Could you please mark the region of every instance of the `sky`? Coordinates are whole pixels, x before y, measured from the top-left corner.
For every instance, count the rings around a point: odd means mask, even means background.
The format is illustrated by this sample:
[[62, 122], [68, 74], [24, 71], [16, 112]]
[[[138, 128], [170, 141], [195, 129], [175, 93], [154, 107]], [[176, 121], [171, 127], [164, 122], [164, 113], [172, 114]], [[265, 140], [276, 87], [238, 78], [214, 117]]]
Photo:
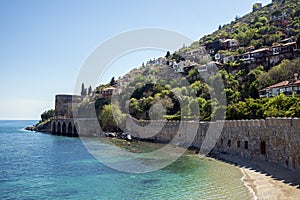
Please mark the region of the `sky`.
[[[0, 0], [0, 7], [0, 90], [1, 94], [0, 103], [0, 119], [39, 119], [42, 112], [54, 107], [54, 98], [56, 94], [70, 94], [74, 93], [75, 82], [81, 67], [88, 57], [99, 45], [118, 34], [137, 29], [152, 27], [176, 31], [196, 41], [205, 35], [213, 32], [221, 25], [231, 22], [237, 16], [241, 16], [250, 12], [254, 3], [260, 2], [264, 5], [270, 4], [272, 0], [225, 0], [211, 0], [207, 1], [201, 0], [130, 0], [124, 1], [118, 0]], [[165, 55], [161, 50], [145, 50], [147, 51], [136, 52], [126, 55], [115, 61], [108, 72], [99, 77], [99, 83], [108, 82], [113, 76], [117, 78], [134, 68], [140, 66], [142, 62]]]

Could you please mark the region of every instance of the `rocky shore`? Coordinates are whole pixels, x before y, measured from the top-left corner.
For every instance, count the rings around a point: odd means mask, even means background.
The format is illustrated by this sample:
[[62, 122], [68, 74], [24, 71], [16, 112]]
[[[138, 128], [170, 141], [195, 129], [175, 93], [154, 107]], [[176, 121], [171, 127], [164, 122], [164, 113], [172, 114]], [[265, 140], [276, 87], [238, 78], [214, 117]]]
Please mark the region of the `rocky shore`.
[[25, 126], [25, 130], [31, 131], [42, 132], [48, 132], [50, 130], [51, 122], [52, 121], [48, 121], [46, 122], [38, 123], [34, 125], [26, 127]]

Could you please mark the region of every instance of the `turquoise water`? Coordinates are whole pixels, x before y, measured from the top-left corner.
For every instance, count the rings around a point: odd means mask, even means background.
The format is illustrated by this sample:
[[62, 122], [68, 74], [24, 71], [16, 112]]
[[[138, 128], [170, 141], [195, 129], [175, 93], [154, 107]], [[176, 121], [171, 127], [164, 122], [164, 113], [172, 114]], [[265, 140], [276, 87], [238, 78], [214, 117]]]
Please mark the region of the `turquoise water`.
[[[111, 169], [101, 163], [92, 156], [89, 153], [82, 144], [80, 138], [70, 138], [32, 132], [24, 131], [23, 127], [34, 124], [36, 121], [0, 121], [0, 199], [81, 199], [245, 199], [250, 199], [250, 194], [247, 189], [243, 184], [241, 180], [242, 175], [239, 169], [230, 165], [209, 158], [205, 158], [190, 154], [183, 156], [173, 164], [163, 169], [149, 173], [139, 174], [133, 174], [121, 172]], [[144, 143], [148, 149], [149, 144]]]

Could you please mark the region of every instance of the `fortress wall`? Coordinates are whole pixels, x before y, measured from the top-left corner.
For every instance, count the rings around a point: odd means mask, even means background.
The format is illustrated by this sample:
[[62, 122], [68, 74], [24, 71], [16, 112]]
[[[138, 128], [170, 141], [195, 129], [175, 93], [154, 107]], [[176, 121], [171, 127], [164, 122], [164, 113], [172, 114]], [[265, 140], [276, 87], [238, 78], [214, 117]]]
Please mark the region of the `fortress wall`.
[[229, 121], [207, 122], [199, 122], [160, 121], [144, 122], [136, 122], [137, 130], [132, 129], [131, 131], [137, 134], [136, 137], [147, 138], [156, 141], [178, 144], [184, 146], [190, 144], [193, 146], [204, 150], [209, 149], [215, 152], [225, 153], [240, 156], [244, 158], [251, 159], [265, 160], [269, 162], [278, 164], [287, 168], [300, 170], [300, 119], [282, 118], [268, 118], [264, 120], [239, 120]]
[[100, 126], [98, 119], [92, 118], [76, 118], [74, 119], [77, 129], [78, 129], [78, 133], [80, 137], [81, 137], [100, 136], [103, 132]]
[[[129, 134], [138, 138], [184, 146], [192, 146], [200, 149], [200, 153], [207, 153], [211, 151], [218, 153], [223, 153], [240, 156], [244, 158], [251, 159], [265, 160], [269, 162], [278, 164], [287, 168], [300, 170], [300, 119], [296, 118], [268, 118], [264, 120], [241, 120], [209, 122], [183, 121], [139, 121], [132, 118], [128, 118], [126, 124]], [[53, 134], [63, 135], [76, 136], [77, 129], [80, 136], [97, 136], [101, 135], [102, 131], [97, 119], [74, 119], [53, 119], [51, 123], [51, 130]], [[72, 134], [69, 135], [68, 124], [72, 123]], [[63, 130], [63, 124], [65, 124], [65, 130]], [[55, 130], [52, 129], [55, 124]]]

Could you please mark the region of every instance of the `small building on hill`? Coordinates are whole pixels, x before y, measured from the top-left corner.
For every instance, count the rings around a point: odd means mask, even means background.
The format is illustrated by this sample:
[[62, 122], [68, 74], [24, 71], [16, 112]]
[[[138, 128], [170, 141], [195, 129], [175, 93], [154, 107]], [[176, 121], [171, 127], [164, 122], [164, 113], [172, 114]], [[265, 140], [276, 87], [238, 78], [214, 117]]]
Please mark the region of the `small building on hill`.
[[106, 88], [105, 88], [101, 90], [100, 95], [101, 98], [110, 99], [113, 94], [113, 93], [116, 89], [117, 88], [111, 86]]
[[[261, 98], [266, 97], [278, 96], [281, 92], [282, 93], [288, 96], [296, 95], [300, 95], [300, 80], [296, 79], [295, 80], [287, 81], [283, 81], [279, 83], [272, 85], [263, 89], [259, 91], [259, 94]], [[295, 75], [298, 76], [298, 74]]]
[[238, 40], [234, 39], [225, 39], [223, 42], [226, 49], [234, 49], [238, 48], [240, 44], [239, 44]]
[[270, 18], [270, 24], [275, 26], [279, 26], [283, 27], [288, 25], [289, 23], [288, 15], [284, 12], [283, 13], [279, 12], [275, 14], [273, 14]]
[[253, 6], [253, 12], [261, 9], [262, 7], [262, 3], [255, 3]]

